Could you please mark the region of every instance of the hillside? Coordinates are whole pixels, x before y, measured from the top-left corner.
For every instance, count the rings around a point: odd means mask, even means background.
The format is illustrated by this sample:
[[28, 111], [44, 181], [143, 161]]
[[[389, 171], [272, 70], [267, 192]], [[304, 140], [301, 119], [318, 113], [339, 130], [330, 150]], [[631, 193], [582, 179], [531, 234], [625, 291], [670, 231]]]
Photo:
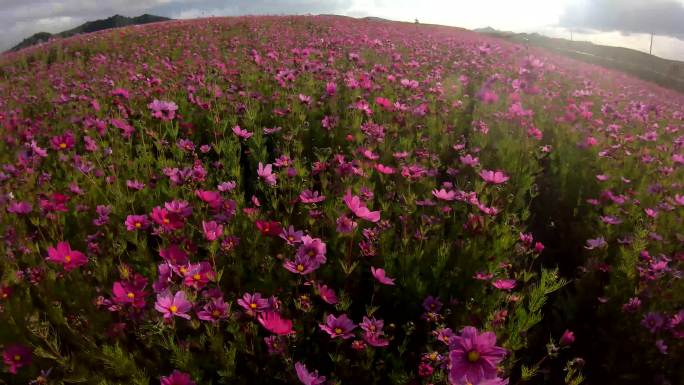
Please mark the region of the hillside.
[[128, 17], [119, 15], [115, 15], [108, 18], [94, 21], [90, 21], [72, 29], [53, 34], [46, 32], [39, 32], [25, 39], [20, 43], [10, 49], [9, 51], [17, 51], [24, 48], [49, 41], [54, 38], [63, 38], [85, 33], [89, 33], [114, 28], [118, 28], [133, 25], [138, 25], [170, 20], [169, 18], [146, 14], [135, 17]]
[[666, 59], [628, 48], [599, 45], [584, 41], [575, 41], [559, 38], [552, 38], [537, 34], [517, 33], [506, 31], [499, 31], [489, 27], [473, 30], [476, 32], [486, 34], [521, 44], [528, 44], [540, 47], [582, 61], [626, 72], [642, 79], [656, 83], [662, 86], [684, 92], [684, 62]]

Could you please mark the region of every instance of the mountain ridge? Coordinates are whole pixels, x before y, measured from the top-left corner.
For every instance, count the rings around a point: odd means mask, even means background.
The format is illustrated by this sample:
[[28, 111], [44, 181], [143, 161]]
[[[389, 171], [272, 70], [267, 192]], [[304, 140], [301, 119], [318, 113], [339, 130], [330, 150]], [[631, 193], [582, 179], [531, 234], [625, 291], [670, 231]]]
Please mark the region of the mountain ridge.
[[173, 19], [165, 17], [148, 14], [144, 14], [136, 17], [128, 17], [117, 14], [105, 19], [100, 19], [86, 22], [74, 28], [54, 34], [46, 32], [39, 32], [32, 35], [8, 50], [7, 52], [14, 52], [35, 45], [46, 42], [54, 38], [64, 38], [85, 33], [89, 33], [108, 29], [124, 27], [134, 25], [138, 25], [171, 20]]

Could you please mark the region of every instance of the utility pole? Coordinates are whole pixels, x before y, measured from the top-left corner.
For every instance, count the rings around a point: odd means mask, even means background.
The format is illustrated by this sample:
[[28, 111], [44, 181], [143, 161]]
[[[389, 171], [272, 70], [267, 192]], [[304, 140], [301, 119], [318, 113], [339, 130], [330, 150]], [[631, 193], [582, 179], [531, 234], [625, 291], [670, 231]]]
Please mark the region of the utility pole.
[[650, 45], [649, 54], [652, 55], [653, 41], [654, 34], [652, 32], [651, 34]]
[[569, 40], [574, 41], [573, 36], [573, 32], [574, 31], [570, 30], [571, 39]]

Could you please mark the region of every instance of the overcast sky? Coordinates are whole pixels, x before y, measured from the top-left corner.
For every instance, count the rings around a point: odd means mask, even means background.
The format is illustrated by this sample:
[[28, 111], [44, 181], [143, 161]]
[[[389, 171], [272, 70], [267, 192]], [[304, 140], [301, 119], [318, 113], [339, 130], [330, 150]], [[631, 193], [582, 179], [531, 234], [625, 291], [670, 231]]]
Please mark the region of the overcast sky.
[[172, 0], [0, 0], [0, 50], [5, 50], [34, 33], [42, 31], [57, 32], [71, 28], [86, 22], [119, 14], [130, 16], [148, 13], [175, 18], [192, 18], [206, 16], [257, 14], [306, 14], [333, 13], [358, 17], [375, 16], [396, 20], [413, 21], [416, 17], [422, 22], [458, 26], [472, 29], [486, 26], [518, 32], [537, 32], [556, 37], [570, 37], [569, 29], [574, 31], [575, 39], [589, 40], [595, 43], [621, 46], [648, 51], [651, 31], [657, 34], [653, 50], [655, 55], [684, 61], [684, 0], [429, 0]]

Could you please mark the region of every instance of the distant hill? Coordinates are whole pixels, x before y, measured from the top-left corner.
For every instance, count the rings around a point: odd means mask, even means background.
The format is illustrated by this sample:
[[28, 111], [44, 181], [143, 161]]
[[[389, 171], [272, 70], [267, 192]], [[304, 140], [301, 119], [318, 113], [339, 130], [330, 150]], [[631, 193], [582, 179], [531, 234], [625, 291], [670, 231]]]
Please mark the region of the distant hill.
[[502, 31], [498, 31], [490, 27], [473, 30], [473, 31], [501, 38], [520, 44], [540, 47], [578, 60], [629, 73], [644, 80], [650, 81], [665, 87], [684, 92], [684, 62], [673, 60], [665, 59], [639, 51], [627, 48], [599, 45], [584, 41], [573, 41], [565, 39], [548, 37], [535, 33], [531, 34]]
[[132, 18], [119, 15], [115, 15], [106, 19], [87, 22], [75, 28], [69, 30], [54, 34], [46, 32], [39, 32], [25, 39], [20, 43], [8, 51], [16, 51], [34, 45], [45, 42], [53, 38], [63, 38], [85, 33], [94, 32], [107, 29], [123, 27], [133, 25], [145, 24], [170, 20], [169, 18], [146, 14]]

